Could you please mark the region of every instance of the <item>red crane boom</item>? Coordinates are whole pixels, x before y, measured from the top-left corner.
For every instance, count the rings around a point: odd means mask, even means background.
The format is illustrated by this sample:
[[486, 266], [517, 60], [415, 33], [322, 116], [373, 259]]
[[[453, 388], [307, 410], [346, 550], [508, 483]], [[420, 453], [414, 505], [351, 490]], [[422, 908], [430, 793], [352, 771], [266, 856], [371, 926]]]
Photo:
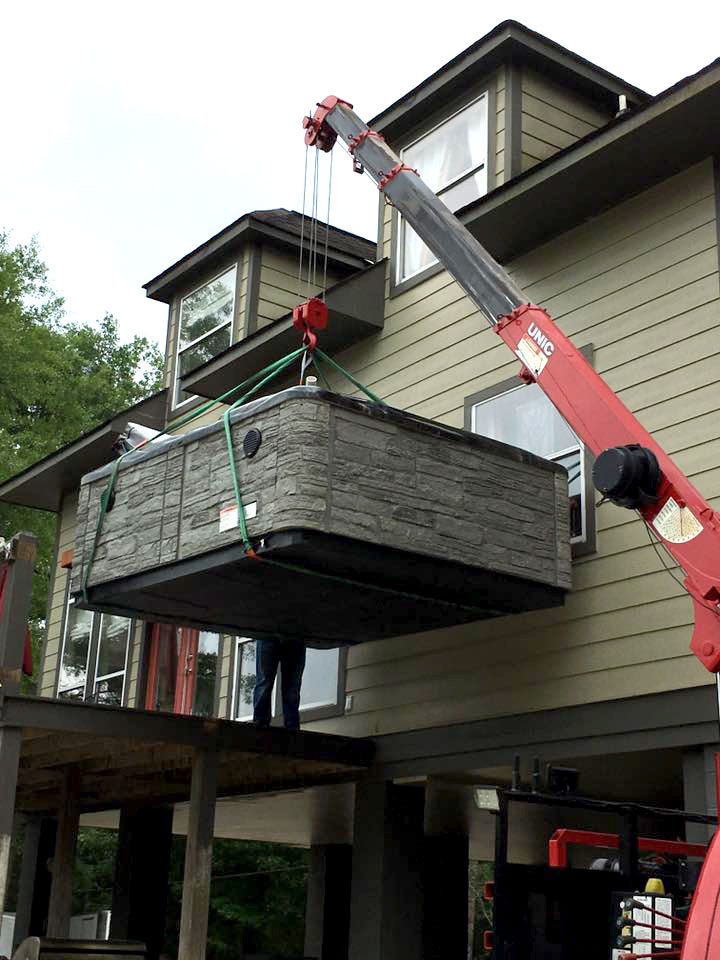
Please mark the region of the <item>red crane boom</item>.
[[359, 173], [365, 170], [435, 255], [470, 296], [484, 316], [523, 364], [520, 375], [525, 381], [537, 383], [579, 437], [596, 456], [592, 479], [605, 500], [638, 511], [652, 532], [685, 572], [684, 584], [693, 601], [695, 624], [690, 647], [710, 672], [720, 672], [720, 518], [674, 462], [644, 428], [543, 309], [531, 303], [503, 269], [400, 157], [353, 112], [352, 105], [333, 96], [321, 102], [314, 116], [304, 118], [306, 144], [328, 152], [339, 137], [346, 143]]

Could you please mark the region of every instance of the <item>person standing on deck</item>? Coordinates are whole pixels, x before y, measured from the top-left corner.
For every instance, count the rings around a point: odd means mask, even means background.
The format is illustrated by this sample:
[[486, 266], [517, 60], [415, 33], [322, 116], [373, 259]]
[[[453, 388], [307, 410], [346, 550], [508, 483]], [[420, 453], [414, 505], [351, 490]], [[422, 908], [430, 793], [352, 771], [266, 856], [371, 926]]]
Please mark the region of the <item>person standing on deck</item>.
[[299, 714], [301, 685], [306, 657], [305, 641], [299, 638], [275, 636], [256, 640], [256, 678], [253, 696], [253, 723], [260, 727], [267, 727], [271, 724], [272, 708], [272, 694], [279, 666], [281, 673], [281, 694], [284, 724], [286, 729], [298, 730], [300, 726]]

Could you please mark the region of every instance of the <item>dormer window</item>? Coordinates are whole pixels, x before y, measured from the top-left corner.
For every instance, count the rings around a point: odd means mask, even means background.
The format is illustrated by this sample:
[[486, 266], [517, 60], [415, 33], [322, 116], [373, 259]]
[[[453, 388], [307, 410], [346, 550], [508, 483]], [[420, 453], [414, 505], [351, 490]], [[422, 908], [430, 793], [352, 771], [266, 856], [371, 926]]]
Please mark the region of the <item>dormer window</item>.
[[[486, 92], [482, 96], [429, 131], [402, 150], [401, 155], [404, 163], [416, 168], [423, 179], [453, 212], [484, 195], [487, 191], [488, 114], [488, 96]], [[408, 224], [399, 215], [397, 246], [397, 283], [411, 278], [436, 262], [436, 258]]]
[[234, 308], [237, 265], [199, 287], [183, 298], [181, 302], [176, 370], [175, 407], [192, 399], [192, 395], [182, 391], [180, 377], [206, 362], [230, 346]]

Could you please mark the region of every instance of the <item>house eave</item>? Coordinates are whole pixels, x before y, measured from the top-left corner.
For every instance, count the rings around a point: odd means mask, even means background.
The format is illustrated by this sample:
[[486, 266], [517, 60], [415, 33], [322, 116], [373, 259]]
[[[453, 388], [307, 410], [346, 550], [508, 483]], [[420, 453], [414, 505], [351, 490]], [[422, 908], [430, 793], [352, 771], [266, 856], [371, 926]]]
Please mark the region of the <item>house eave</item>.
[[[190, 285], [214, 263], [240, 249], [243, 244], [254, 240], [268, 242], [295, 253], [300, 250], [301, 244], [299, 236], [280, 227], [259, 221], [251, 214], [246, 214], [223, 229], [154, 278], [143, 285], [147, 297], [162, 302], [169, 303], [178, 287]], [[350, 270], [364, 269], [370, 261], [337, 248], [330, 244], [328, 248], [328, 261]], [[310, 228], [301, 242], [304, 253], [310, 250]], [[319, 232], [323, 235], [322, 225]]]
[[720, 151], [720, 131], [707, 120], [720, 113], [720, 60], [716, 60], [696, 74], [679, 82], [646, 105], [627, 112], [616, 120], [526, 171], [457, 213], [459, 218], [497, 260], [505, 262], [572, 228], [616, 204]]
[[59, 512], [65, 494], [79, 487], [81, 479], [84, 475], [114, 458], [112, 448], [117, 438], [130, 421], [154, 429], [162, 429], [166, 405], [167, 390], [162, 390], [119, 413], [93, 430], [74, 440], [0, 484], [0, 501], [53, 512]]

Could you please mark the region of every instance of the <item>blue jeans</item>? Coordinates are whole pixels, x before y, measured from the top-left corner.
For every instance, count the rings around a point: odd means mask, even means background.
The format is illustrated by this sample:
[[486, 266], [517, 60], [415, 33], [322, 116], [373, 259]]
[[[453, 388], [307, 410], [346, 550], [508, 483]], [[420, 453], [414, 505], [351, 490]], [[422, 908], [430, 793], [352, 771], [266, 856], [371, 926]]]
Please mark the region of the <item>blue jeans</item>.
[[297, 638], [274, 637], [274, 638], [256, 640], [256, 679], [253, 697], [254, 716], [252, 721], [259, 726], [270, 726], [272, 710], [272, 693], [279, 666], [281, 670], [281, 690], [284, 724], [285, 728], [297, 730], [300, 726], [299, 712], [301, 684], [306, 656], [305, 642]]

